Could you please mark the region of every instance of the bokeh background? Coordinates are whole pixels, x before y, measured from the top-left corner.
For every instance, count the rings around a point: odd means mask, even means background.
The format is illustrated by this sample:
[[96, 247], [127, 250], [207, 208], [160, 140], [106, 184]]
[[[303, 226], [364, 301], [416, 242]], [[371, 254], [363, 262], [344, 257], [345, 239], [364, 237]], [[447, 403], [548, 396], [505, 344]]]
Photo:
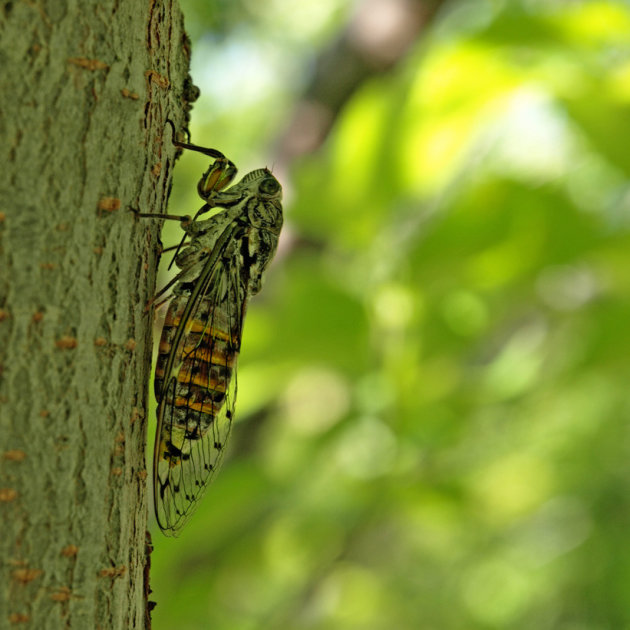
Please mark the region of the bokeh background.
[[[221, 149], [245, 172], [267, 164], [285, 185], [286, 223], [279, 254], [247, 316], [239, 372], [239, 398], [228, 458], [197, 512], [178, 539], [165, 539], [153, 525], [153, 630], [391, 630], [484, 630], [489, 629], [618, 630], [630, 627], [630, 10], [624, 1], [472, 0], [423, 2], [411, 0], [181, 0], [193, 46], [192, 75], [203, 94], [192, 111], [192, 142]], [[208, 159], [194, 154], [180, 158], [170, 208], [173, 213], [193, 213], [200, 205], [194, 187]], [[164, 245], [179, 241], [178, 225], [165, 227]]]

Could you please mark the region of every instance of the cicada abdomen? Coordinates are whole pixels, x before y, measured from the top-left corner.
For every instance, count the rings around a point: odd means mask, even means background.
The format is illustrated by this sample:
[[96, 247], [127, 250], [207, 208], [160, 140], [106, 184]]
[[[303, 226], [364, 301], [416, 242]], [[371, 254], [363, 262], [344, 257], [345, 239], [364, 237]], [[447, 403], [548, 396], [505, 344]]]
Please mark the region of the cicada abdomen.
[[[178, 365], [171, 365], [169, 386], [164, 390], [165, 373], [190, 295], [179, 295], [171, 301], [164, 323], [160, 343], [155, 375], [155, 390], [156, 396], [164, 410], [157, 454], [161, 461], [167, 461], [170, 467], [190, 458], [191, 445], [205, 436], [212, 426], [214, 420], [226, 402], [240, 344], [240, 328], [238, 320], [230, 316], [231, 306], [225, 303], [217, 305], [206, 297], [199, 302], [199, 310], [194, 319], [190, 318], [173, 356], [179, 357]], [[219, 451], [224, 445], [215, 439], [211, 445]]]

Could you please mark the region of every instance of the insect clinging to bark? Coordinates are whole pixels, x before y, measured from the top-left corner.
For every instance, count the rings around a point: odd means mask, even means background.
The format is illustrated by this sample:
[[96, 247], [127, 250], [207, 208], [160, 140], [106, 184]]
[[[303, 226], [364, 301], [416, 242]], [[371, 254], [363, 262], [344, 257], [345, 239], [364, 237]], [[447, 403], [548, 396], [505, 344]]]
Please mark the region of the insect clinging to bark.
[[209, 155], [213, 160], [196, 186], [204, 204], [192, 219], [167, 215], [139, 215], [180, 220], [185, 233], [173, 259], [180, 271], [157, 295], [156, 299], [170, 289], [172, 293], [161, 336], [155, 376], [155, 390], [158, 406], [153, 468], [153, 480], [155, 512], [159, 526], [167, 535], [176, 535], [191, 515], [222, 460], [233, 420], [237, 388], [236, 365], [241, 343], [244, 316], [249, 298], [260, 291], [263, 275], [275, 252], [283, 221], [280, 184], [267, 168], [251, 171], [238, 183], [229, 187], [237, 172], [236, 166], [219, 151], [187, 143], [174, 141], [175, 146]]

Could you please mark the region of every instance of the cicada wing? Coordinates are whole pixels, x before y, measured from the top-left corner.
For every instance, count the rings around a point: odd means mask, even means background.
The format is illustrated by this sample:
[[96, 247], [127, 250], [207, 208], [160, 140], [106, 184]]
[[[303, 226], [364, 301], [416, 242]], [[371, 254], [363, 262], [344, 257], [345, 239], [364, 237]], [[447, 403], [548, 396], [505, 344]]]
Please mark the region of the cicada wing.
[[216, 256], [213, 252], [190, 296], [176, 296], [170, 305], [163, 330], [156, 376], [156, 387], [159, 402], [153, 473], [155, 511], [159, 526], [166, 534], [176, 535], [195, 510], [199, 501], [220, 465], [223, 458], [233, 419], [237, 386], [236, 370], [247, 291], [241, 284], [237, 250], [228, 239]]

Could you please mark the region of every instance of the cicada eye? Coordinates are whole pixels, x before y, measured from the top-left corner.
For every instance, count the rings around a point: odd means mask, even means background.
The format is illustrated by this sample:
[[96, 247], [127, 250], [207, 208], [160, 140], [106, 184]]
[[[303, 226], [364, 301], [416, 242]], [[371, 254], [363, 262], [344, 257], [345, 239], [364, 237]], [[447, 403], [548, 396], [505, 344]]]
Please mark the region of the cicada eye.
[[278, 181], [274, 177], [270, 176], [263, 179], [259, 186], [259, 190], [262, 194], [269, 195], [274, 195], [279, 191], [281, 187]]

